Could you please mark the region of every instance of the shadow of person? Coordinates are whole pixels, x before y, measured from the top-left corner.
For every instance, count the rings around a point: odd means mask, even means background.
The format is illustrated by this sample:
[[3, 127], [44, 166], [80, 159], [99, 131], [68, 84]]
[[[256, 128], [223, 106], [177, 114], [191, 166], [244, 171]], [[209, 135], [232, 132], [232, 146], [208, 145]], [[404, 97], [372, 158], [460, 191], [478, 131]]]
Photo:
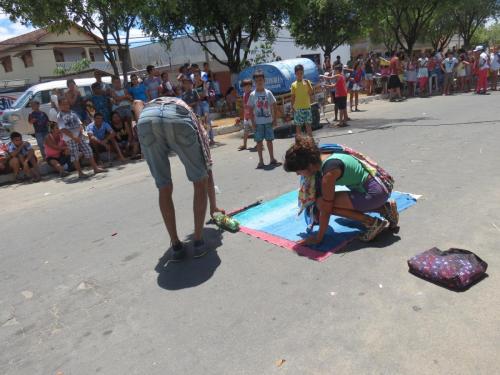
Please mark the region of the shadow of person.
[[[170, 290], [179, 290], [199, 286], [211, 278], [221, 263], [221, 261], [216, 249], [222, 245], [222, 234], [220, 230], [213, 228], [204, 228], [203, 237], [207, 247], [210, 251], [204, 256], [194, 260], [188, 251], [188, 258], [181, 262], [169, 262], [167, 257], [168, 251], [160, 258], [154, 270], [158, 273], [157, 281], [159, 287]], [[193, 236], [191, 234], [185, 241], [191, 245]]]
[[384, 248], [390, 246], [398, 241], [402, 238], [390, 230], [386, 230], [380, 234], [372, 241], [367, 243], [359, 240], [355, 240], [347, 245], [346, 247], [336, 252], [336, 254], [348, 253], [360, 250], [367, 248]]

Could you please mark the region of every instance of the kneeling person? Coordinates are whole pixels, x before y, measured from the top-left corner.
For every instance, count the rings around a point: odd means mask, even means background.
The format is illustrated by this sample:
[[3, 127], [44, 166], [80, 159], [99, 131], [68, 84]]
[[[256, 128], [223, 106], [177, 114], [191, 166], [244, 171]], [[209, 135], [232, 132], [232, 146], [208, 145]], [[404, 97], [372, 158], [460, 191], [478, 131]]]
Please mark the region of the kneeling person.
[[[351, 155], [342, 153], [334, 153], [330, 154], [322, 153], [311, 138], [298, 138], [296, 142], [286, 153], [284, 169], [288, 172], [294, 172], [303, 177], [311, 177], [319, 174], [321, 178], [320, 190], [322, 194], [316, 199], [316, 204], [319, 210], [319, 232], [303, 241], [304, 244], [316, 244], [321, 243], [328, 228], [329, 220], [332, 214], [361, 222], [366, 228], [366, 232], [359, 237], [361, 241], [371, 241], [389, 224], [391, 228], [397, 228], [399, 217], [395, 201], [389, 201], [390, 193], [380, 180], [373, 177], [367, 171], [359, 159]], [[336, 185], [348, 187], [350, 191], [335, 192]], [[368, 212], [376, 212], [382, 215], [384, 219], [375, 218], [366, 214]]]

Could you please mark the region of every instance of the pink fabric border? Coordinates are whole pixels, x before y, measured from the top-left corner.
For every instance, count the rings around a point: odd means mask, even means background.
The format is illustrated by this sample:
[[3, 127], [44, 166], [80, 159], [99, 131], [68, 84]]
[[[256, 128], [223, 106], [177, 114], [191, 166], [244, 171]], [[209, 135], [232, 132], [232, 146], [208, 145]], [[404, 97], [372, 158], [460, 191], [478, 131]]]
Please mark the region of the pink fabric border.
[[295, 252], [300, 255], [320, 262], [325, 260], [334, 253], [342, 248], [351, 241], [346, 241], [342, 243], [336, 247], [326, 252], [317, 251], [312, 249], [305, 246], [300, 245], [295, 242], [264, 232], [252, 229], [247, 227], [241, 226], [240, 231], [254, 237], [258, 238], [275, 245]]

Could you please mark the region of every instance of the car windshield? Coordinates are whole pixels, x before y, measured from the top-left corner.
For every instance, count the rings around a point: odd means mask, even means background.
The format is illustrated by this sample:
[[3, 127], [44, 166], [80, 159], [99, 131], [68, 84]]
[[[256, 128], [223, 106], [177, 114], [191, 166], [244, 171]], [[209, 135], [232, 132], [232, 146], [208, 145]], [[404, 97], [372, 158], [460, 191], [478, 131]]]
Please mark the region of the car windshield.
[[12, 104], [10, 108], [13, 109], [17, 109], [25, 107], [27, 103], [33, 95], [33, 91], [28, 90], [23, 94]]

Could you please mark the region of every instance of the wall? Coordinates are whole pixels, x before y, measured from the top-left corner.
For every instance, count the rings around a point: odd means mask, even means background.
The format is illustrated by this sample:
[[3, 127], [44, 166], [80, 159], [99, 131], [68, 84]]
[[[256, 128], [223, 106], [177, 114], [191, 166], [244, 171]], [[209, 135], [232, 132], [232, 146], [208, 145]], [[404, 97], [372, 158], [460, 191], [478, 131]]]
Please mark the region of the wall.
[[[44, 42], [50, 42], [54, 45], [47, 45], [39, 46], [31, 45], [20, 47], [10, 51], [6, 51], [0, 55], [1, 58], [6, 55], [10, 55], [12, 60], [13, 71], [8, 73], [4, 72], [3, 67], [0, 66], [0, 80], [28, 79], [30, 84], [38, 83], [41, 76], [52, 76], [56, 67], [55, 58], [53, 53], [53, 49], [58, 47], [62, 49], [68, 47], [59, 42], [80, 41], [86, 46], [95, 48], [95, 43], [89, 35], [80, 31], [75, 28], [71, 28], [68, 33], [59, 34], [53, 33], [46, 36], [41, 40]], [[33, 67], [25, 68], [23, 62], [20, 58], [13, 56], [22, 50], [31, 50], [33, 61]], [[70, 55], [73, 61], [77, 61], [81, 59], [81, 48], [70, 48]], [[95, 52], [97, 61], [104, 61], [104, 57], [98, 48]], [[66, 50], [64, 51], [66, 61], [70, 61], [66, 57]], [[99, 55], [99, 60], [97, 58]]]
[[[133, 66], [137, 69], [143, 69], [150, 64], [157, 66], [171, 66], [180, 65], [184, 63], [200, 63], [206, 60], [205, 54], [201, 47], [187, 37], [182, 37], [174, 40], [168, 50], [164, 44], [160, 43], [153, 43], [142, 46], [131, 48], [130, 50]], [[283, 59], [295, 58], [305, 54], [321, 54], [321, 62], [323, 62], [323, 52], [319, 49], [313, 50], [297, 47], [292, 39], [288, 30], [284, 29], [279, 32], [273, 47], [275, 54]], [[349, 57], [350, 46], [344, 45], [334, 51], [333, 56], [338, 54], [342, 56], [342, 61], [347, 61]], [[212, 42], [209, 46], [221, 59], [225, 56], [221, 49]], [[259, 45], [260, 41], [252, 45], [252, 49]], [[212, 59], [210, 57], [210, 63], [215, 64]]]

